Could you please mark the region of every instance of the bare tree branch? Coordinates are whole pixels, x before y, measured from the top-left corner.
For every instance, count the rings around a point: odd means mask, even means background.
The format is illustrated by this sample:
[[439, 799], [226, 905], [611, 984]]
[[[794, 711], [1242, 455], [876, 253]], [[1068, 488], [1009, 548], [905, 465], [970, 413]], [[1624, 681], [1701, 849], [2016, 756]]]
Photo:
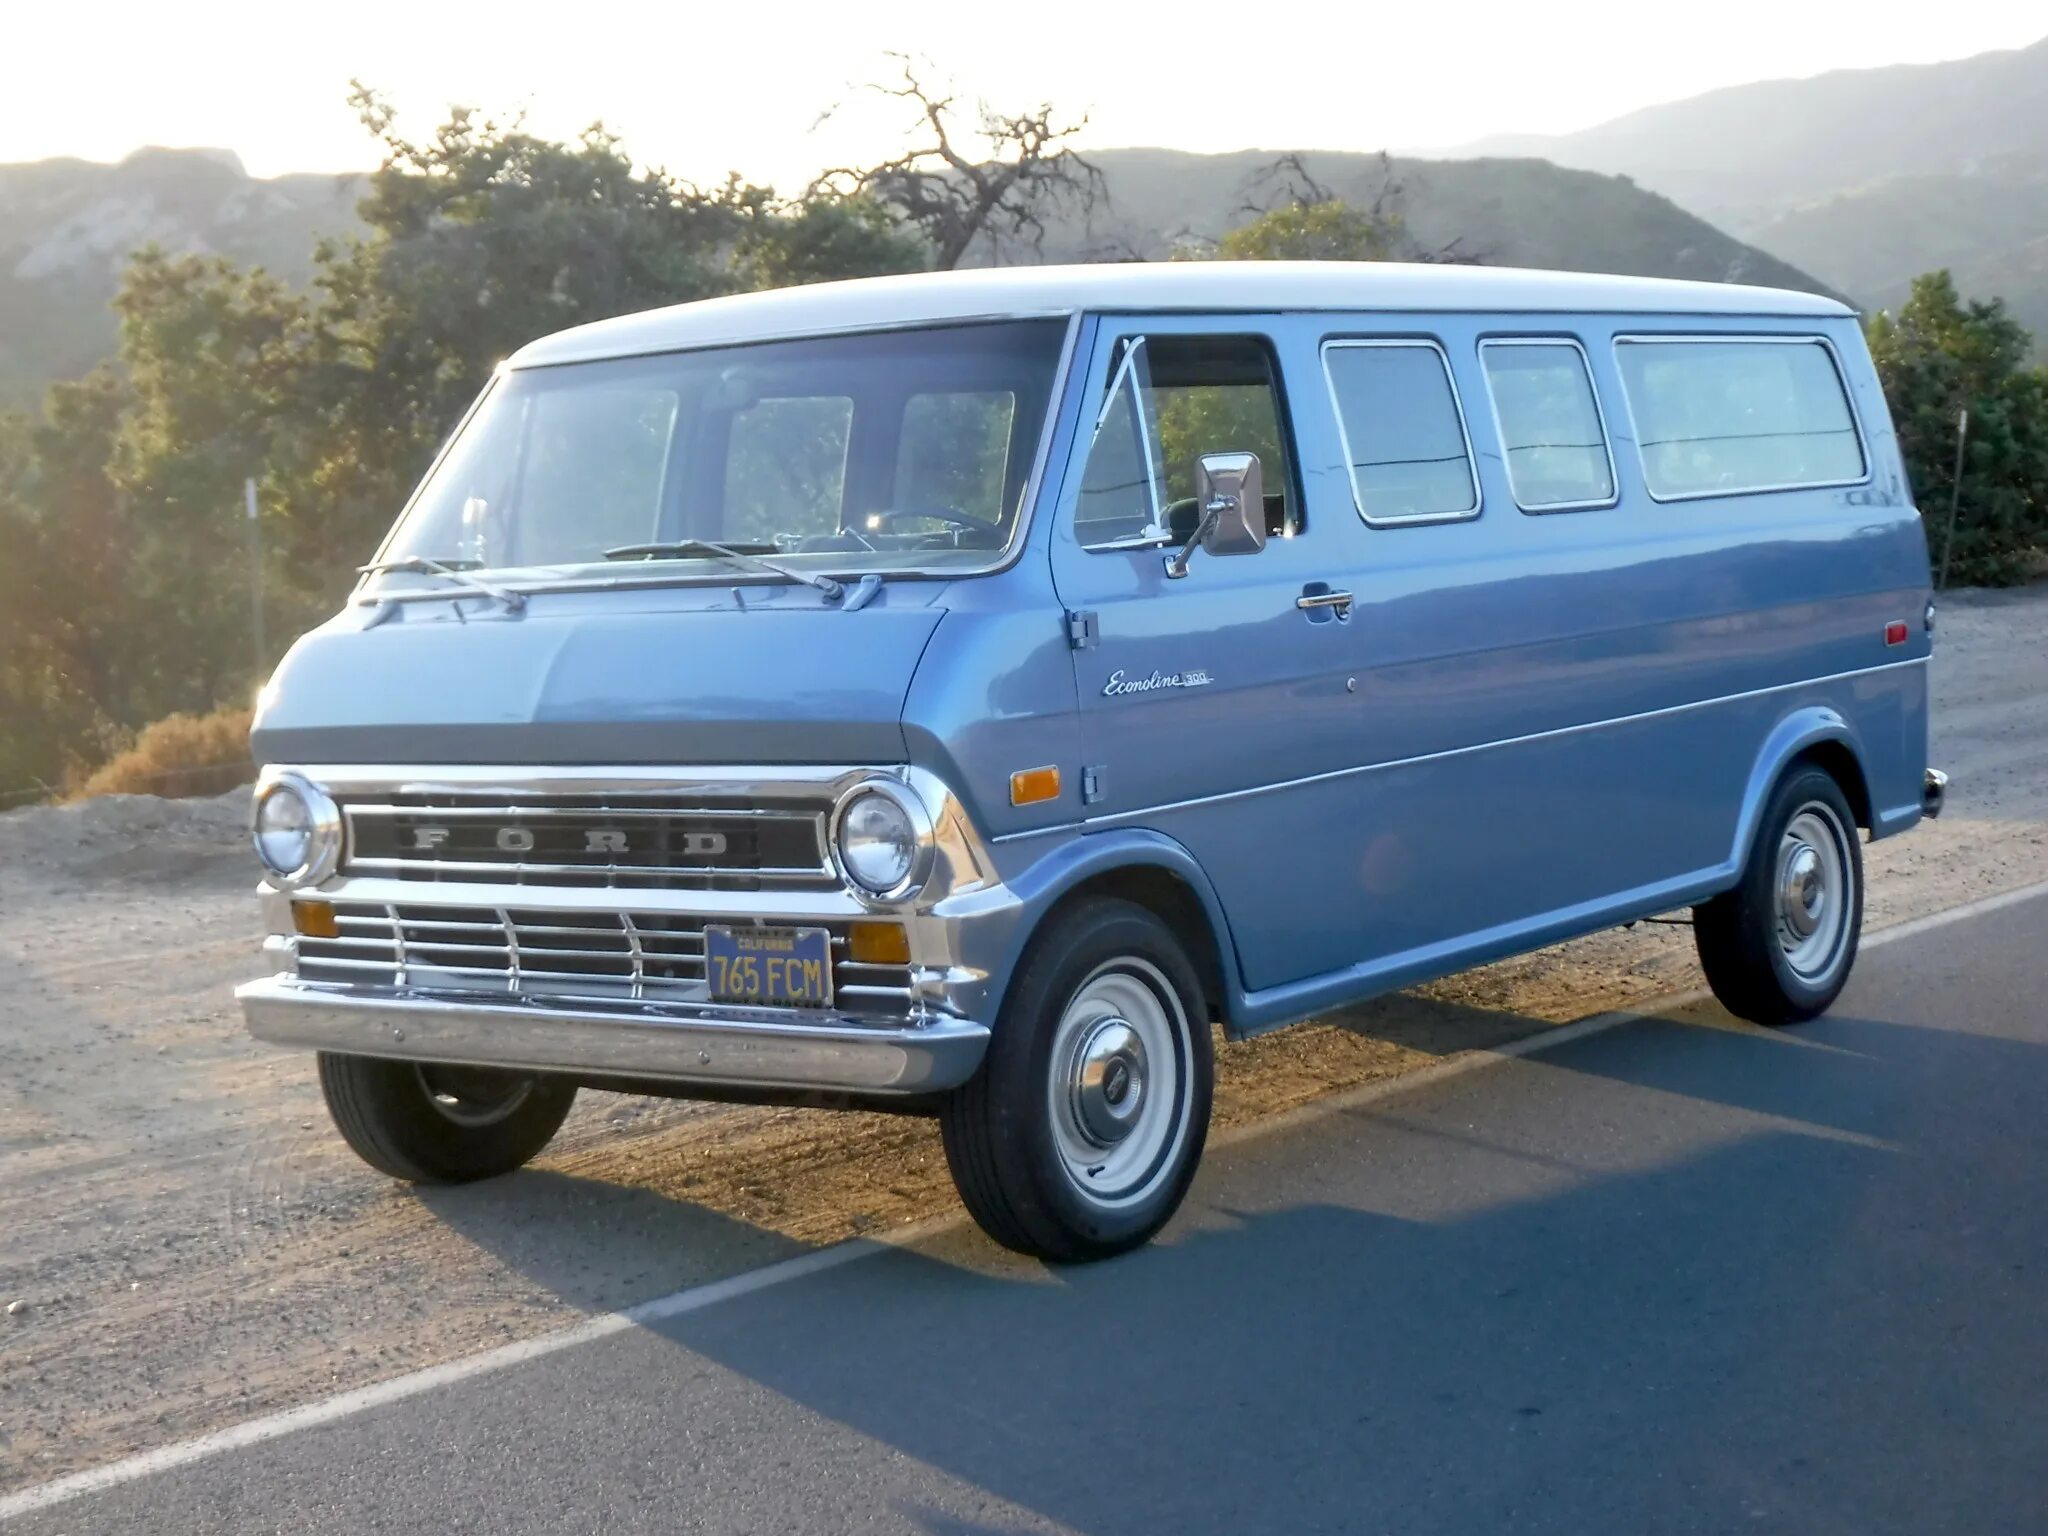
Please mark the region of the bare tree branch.
[[[1290, 152], [1254, 172], [1246, 180], [1243, 200], [1237, 211], [1257, 218], [1278, 208], [1315, 206], [1339, 200], [1335, 192], [1308, 171], [1299, 152]], [[1390, 168], [1382, 151], [1383, 180]]]
[[1390, 155], [1383, 149], [1376, 157], [1376, 174], [1368, 200], [1344, 196], [1309, 172], [1301, 152], [1288, 152], [1252, 173], [1245, 182], [1239, 212], [1260, 219], [1284, 209], [1320, 208], [1340, 203], [1358, 215], [1365, 229], [1375, 232], [1388, 259], [1428, 264], [1485, 264], [1488, 254], [1467, 248], [1462, 235], [1434, 248], [1418, 242], [1408, 224], [1405, 211], [1410, 184], [1398, 173]]
[[978, 242], [987, 242], [989, 259], [1001, 259], [1006, 239], [1042, 252], [1049, 217], [1072, 211], [1084, 217], [1109, 200], [1102, 172], [1067, 142], [1085, 128], [1088, 119], [1059, 123], [1050, 103], [1022, 113], [1004, 114], [977, 103], [978, 120], [963, 144], [956, 96], [934, 92], [919, 75], [920, 65], [906, 54], [890, 53], [902, 69], [900, 82], [867, 86], [874, 93], [914, 105], [912, 148], [875, 166], [829, 168], [812, 183], [811, 193], [864, 194], [882, 203], [925, 236], [939, 269], [956, 268]]

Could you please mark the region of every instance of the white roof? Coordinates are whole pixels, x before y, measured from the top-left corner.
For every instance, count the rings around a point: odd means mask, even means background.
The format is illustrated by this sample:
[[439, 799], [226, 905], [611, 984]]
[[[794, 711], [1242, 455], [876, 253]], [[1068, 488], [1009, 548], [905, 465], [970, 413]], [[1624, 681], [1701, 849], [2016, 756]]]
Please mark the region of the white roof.
[[1189, 261], [1001, 268], [860, 279], [728, 296], [603, 320], [544, 337], [520, 349], [509, 362], [516, 367], [925, 323], [1071, 314], [1078, 311], [1447, 311], [1681, 314], [1838, 317], [1855, 313], [1834, 299], [1789, 290], [1704, 282], [1480, 266], [1345, 262], [1257, 262]]

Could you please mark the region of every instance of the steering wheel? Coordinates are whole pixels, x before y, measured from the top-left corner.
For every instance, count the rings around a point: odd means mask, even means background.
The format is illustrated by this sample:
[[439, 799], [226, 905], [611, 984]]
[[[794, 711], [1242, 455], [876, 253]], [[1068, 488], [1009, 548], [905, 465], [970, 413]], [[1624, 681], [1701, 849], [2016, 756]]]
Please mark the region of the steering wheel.
[[867, 514], [869, 521], [886, 526], [901, 519], [926, 519], [939, 521], [962, 533], [979, 533], [991, 536], [1000, 544], [1004, 532], [1000, 524], [968, 516], [950, 508], [934, 506], [922, 509], [887, 509]]

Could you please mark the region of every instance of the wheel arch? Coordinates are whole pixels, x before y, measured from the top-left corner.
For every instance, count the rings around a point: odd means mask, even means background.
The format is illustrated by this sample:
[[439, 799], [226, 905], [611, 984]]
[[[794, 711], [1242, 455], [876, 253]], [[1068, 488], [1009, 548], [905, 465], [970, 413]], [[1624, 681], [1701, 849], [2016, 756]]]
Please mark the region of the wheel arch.
[[1800, 752], [1787, 763], [1787, 769], [1799, 763], [1811, 762], [1829, 772], [1841, 788], [1850, 805], [1857, 826], [1867, 831], [1873, 827], [1873, 813], [1870, 792], [1862, 762], [1846, 741], [1840, 738], [1828, 738], [1816, 742]]
[[1049, 920], [1074, 902], [1093, 896], [1112, 896], [1134, 902], [1157, 915], [1182, 942], [1202, 984], [1207, 1015], [1236, 1035], [1242, 1020], [1243, 987], [1227, 917], [1201, 865], [1182, 844], [1160, 833], [1134, 829], [1079, 838], [1036, 866], [1017, 888], [1026, 902], [1026, 921], [1019, 923], [1002, 971], [1005, 992], [1029, 944]]
[[1745, 864], [1770, 794], [1794, 766], [1809, 762], [1827, 771], [1841, 788], [1859, 827], [1869, 830], [1873, 824], [1873, 809], [1862, 747], [1850, 722], [1829, 706], [1815, 705], [1798, 709], [1778, 723], [1758, 753], [1745, 788], [1737, 831], [1730, 856], [1730, 869], [1738, 874]]

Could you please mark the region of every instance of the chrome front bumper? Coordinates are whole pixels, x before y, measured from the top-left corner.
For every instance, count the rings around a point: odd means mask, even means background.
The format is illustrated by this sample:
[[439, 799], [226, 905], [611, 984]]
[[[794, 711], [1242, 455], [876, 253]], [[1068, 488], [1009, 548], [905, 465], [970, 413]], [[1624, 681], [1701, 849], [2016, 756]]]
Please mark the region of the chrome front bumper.
[[373, 1057], [705, 1084], [896, 1095], [944, 1091], [967, 1081], [981, 1062], [989, 1034], [984, 1024], [943, 1016], [899, 1026], [869, 1024], [827, 1012], [813, 1017], [682, 1006], [608, 1006], [575, 1002], [498, 1002], [324, 985], [278, 976], [246, 984], [236, 991], [251, 1035], [268, 1043]]
[[[267, 884], [260, 893], [269, 977], [237, 989], [249, 1033], [269, 1043], [356, 1055], [734, 1089], [916, 1097], [963, 1084], [982, 1061], [1000, 977], [1025, 912], [947, 786], [919, 768], [856, 766], [694, 769], [300, 765], [289, 768], [339, 801], [345, 817], [437, 808], [525, 825], [572, 806], [710, 806], [726, 817], [749, 805], [816, 806], [820, 869], [778, 869], [724, 884], [698, 869], [684, 879], [582, 880], [599, 867], [473, 863], [356, 856], [354, 822], [345, 822], [340, 868], [294, 891]], [[873, 966], [834, 985], [841, 1012], [715, 1004], [671, 941], [714, 923], [833, 927], [875, 919], [903, 924], [910, 944], [907, 965]], [[928, 880], [914, 897], [882, 900], [857, 891], [827, 869], [826, 814], [852, 787], [887, 776], [921, 800], [931, 821]], [[301, 937], [295, 903], [325, 902], [344, 926], [381, 912], [390, 928]], [[336, 973], [344, 957], [301, 950], [302, 946], [353, 940], [366, 961]], [[520, 937], [529, 916], [555, 937], [527, 950]], [[576, 956], [559, 974], [534, 967], [551, 955]], [[560, 933], [599, 935], [574, 949], [562, 948]], [[619, 936], [595, 918], [620, 918]]]

